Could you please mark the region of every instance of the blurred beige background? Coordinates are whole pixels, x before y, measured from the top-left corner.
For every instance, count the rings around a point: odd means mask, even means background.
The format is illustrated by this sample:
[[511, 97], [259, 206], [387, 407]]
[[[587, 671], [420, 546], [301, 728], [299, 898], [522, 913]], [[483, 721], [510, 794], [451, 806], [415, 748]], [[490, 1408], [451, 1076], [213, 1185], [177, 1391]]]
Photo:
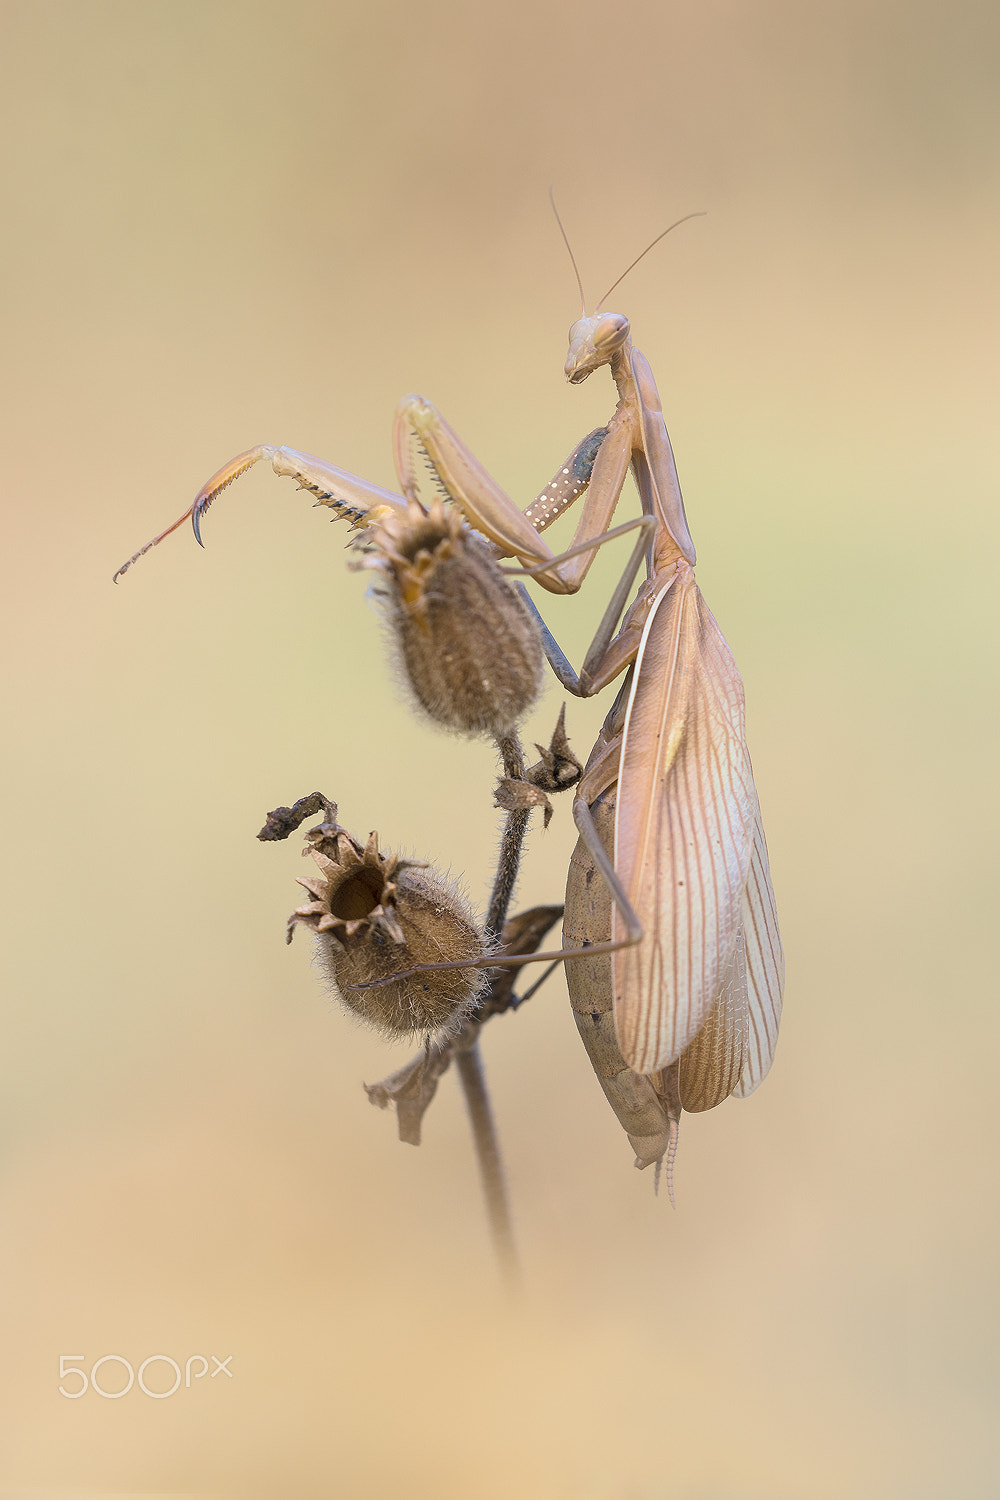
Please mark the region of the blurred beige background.
[[[12, 3], [5, 6], [3, 118], [6, 708], [3, 1344], [0, 1493], [409, 1496], [615, 1500], [981, 1500], [1000, 1487], [988, 1412], [996, 1407], [996, 549], [997, 11], [981, 3], [842, 3], [507, 4]], [[391, 411], [406, 390], [427, 392], [522, 504], [578, 438], [612, 410], [608, 377], [569, 389], [560, 373], [578, 293], [545, 196], [553, 182], [591, 301], [672, 218], [708, 210], [657, 248], [614, 297], [657, 373], [701, 561], [699, 580], [739, 660], [789, 962], [786, 1019], [774, 1073], [756, 1097], [683, 1122], [675, 1213], [637, 1172], [576, 1038], [560, 978], [487, 1032], [485, 1052], [510, 1178], [527, 1291], [515, 1309], [499, 1291], [457, 1084], [447, 1077], [414, 1151], [360, 1091], [405, 1058], [334, 1011], [312, 972], [307, 942], [283, 946], [298, 852], [254, 842], [264, 810], [318, 786], [337, 798], [348, 826], [459, 870], [481, 902], [496, 838], [491, 752], [418, 725], [399, 699], [362, 578], [346, 571], [343, 530], [260, 470], [216, 504], [201, 553], [183, 531], [112, 589], [113, 567], [180, 512], [213, 469], [255, 441], [288, 442], [389, 485]], [[164, 1399], [59, 1395], [59, 1355], [145, 1357], [232, 1356], [231, 1372]], [[534, 830], [520, 903], [559, 900], [572, 836], [567, 802], [547, 835]], [[578, 662], [616, 563], [604, 558], [583, 598], [549, 608]], [[570, 707], [570, 731], [585, 752], [607, 704]], [[527, 737], [547, 736], [560, 699], [553, 686]]]

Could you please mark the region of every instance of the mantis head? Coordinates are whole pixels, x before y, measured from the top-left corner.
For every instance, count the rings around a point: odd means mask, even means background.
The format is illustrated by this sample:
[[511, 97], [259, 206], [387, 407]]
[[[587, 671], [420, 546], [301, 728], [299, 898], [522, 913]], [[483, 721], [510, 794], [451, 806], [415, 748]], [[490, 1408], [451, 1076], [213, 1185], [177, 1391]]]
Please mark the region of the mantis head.
[[615, 355], [621, 350], [629, 338], [630, 326], [628, 318], [619, 313], [598, 313], [589, 316], [585, 315], [572, 325], [569, 334], [569, 350], [565, 366], [565, 374], [570, 383], [579, 384], [601, 365], [610, 363]]
[[601, 299], [594, 314], [588, 316], [582, 281], [577, 263], [556, 206], [551, 186], [549, 192], [550, 202], [575, 272], [581, 300], [581, 317], [572, 326], [569, 333], [569, 350], [565, 366], [565, 374], [570, 383], [577, 384], [602, 365], [610, 363], [628, 341], [630, 329], [629, 319], [622, 314], [601, 312], [602, 305], [633, 267], [670, 231], [700, 213], [688, 214], [661, 232], [621, 274]]

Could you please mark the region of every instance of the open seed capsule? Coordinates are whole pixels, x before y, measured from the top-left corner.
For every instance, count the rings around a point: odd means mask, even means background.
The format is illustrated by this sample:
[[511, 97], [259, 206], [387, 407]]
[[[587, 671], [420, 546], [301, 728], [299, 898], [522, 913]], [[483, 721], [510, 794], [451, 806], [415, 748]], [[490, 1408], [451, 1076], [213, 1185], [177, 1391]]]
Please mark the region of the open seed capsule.
[[314, 899], [293, 911], [288, 924], [289, 941], [296, 925], [308, 925], [317, 935], [319, 961], [341, 1001], [377, 1029], [395, 1037], [425, 1032], [446, 1035], [456, 1031], [473, 1009], [489, 979], [484, 969], [455, 969], [425, 973], [397, 983], [384, 983], [370, 989], [357, 988], [428, 963], [467, 959], [472, 963], [485, 957], [485, 946], [473, 914], [458, 890], [435, 870], [379, 850], [377, 833], [372, 832], [364, 846], [338, 825], [328, 824], [310, 833], [311, 852], [320, 876], [298, 880]]

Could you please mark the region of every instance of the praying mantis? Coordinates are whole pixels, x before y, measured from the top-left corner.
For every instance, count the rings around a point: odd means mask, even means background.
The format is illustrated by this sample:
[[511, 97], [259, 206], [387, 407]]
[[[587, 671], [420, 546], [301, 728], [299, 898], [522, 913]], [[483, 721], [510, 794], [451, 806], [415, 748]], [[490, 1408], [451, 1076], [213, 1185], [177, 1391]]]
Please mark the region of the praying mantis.
[[[566, 946], [556, 954], [535, 953], [482, 960], [493, 967], [564, 958], [578, 1024], [606, 1093], [644, 1166], [671, 1156], [680, 1109], [700, 1111], [755, 1090], [771, 1066], [780, 1015], [783, 963], [766, 848], [744, 731], [742, 682], [728, 647], [694, 580], [695, 555], [655, 379], [644, 355], [632, 344], [629, 318], [614, 312], [587, 314], [581, 286], [582, 315], [570, 329], [565, 375], [575, 385], [606, 364], [619, 395], [611, 420], [578, 443], [552, 481], [522, 513], [433, 406], [420, 395], [405, 396], [395, 411], [393, 451], [400, 492], [389, 491], [314, 456], [266, 444], [241, 453], [211, 477], [182, 517], [130, 558], [115, 578], [190, 517], [199, 543], [201, 518], [220, 492], [260, 460], [294, 480], [358, 529], [376, 528], [386, 516], [402, 518], [418, 495], [410, 435], [414, 433], [442, 488], [472, 525], [551, 594], [572, 594], [581, 587], [598, 545], [635, 526], [641, 534], [578, 676], [542, 624], [546, 653], [560, 683], [576, 695], [589, 697], [628, 671], [575, 793], [574, 818], [581, 835], [567, 893]], [[583, 495], [584, 499], [571, 548], [556, 557], [540, 534]], [[630, 466], [642, 501], [643, 518], [612, 529], [611, 523]], [[620, 618], [644, 556], [648, 576]], [[603, 883], [603, 900], [587, 897], [597, 873]]]
[[643, 1167], [668, 1157], [668, 1181], [681, 1109], [697, 1113], [754, 1091], [770, 1068], [777, 1037], [783, 989], [783, 958], [764, 835], [745, 736], [742, 682], [731, 653], [693, 578], [694, 555], [666, 429], [647, 363], [630, 345], [628, 321], [614, 314], [612, 331], [584, 317], [571, 329], [567, 376], [581, 380], [602, 362], [609, 363], [619, 394], [617, 417], [631, 434], [633, 470], [652, 529], [646, 580], [614, 633], [639, 558], [634, 554], [577, 676], [542, 624], [550, 663], [563, 687], [587, 697], [629, 668], [576, 790], [573, 814], [581, 836], [569, 871], [564, 928], [567, 980], [577, 1025], [603, 1088]]

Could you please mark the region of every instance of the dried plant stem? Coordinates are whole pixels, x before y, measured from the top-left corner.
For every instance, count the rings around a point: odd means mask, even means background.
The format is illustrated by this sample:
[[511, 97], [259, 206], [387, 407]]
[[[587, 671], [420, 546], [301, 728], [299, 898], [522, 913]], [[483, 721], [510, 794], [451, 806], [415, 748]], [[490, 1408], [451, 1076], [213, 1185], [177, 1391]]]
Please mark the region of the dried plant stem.
[[[488, 943], [499, 943], [517, 876], [522, 845], [531, 810], [519, 808], [509, 812], [502, 835], [495, 880], [485, 923], [485, 938]], [[517, 733], [513, 730], [496, 739], [503, 763], [504, 776], [516, 781], [523, 781], [525, 774], [524, 756]]]
[[509, 1290], [515, 1290], [520, 1285], [520, 1271], [514, 1243], [504, 1172], [477, 1039], [470, 1048], [456, 1052], [456, 1061], [470, 1119], [493, 1241], [504, 1280]]
[[[467, 1106], [493, 1240], [503, 1277], [510, 1289], [518, 1283], [519, 1272], [500, 1148], [491, 1108], [477, 1036], [470, 1048], [457, 1051], [456, 1060]], [[508, 812], [501, 840], [495, 879], [485, 924], [486, 943], [496, 944], [500, 942], [517, 875], [529, 813], [526, 808]], [[516, 731], [512, 730], [496, 739], [506, 777], [520, 781], [525, 775], [523, 751]]]
[[[365, 1085], [369, 1100], [379, 1108], [396, 1107], [399, 1139], [417, 1146], [420, 1141], [423, 1117], [436, 1094], [438, 1081], [455, 1059], [465, 1095], [493, 1241], [504, 1280], [510, 1289], [517, 1285], [519, 1273], [499, 1145], [488, 1096], [478, 1042], [484, 1022], [515, 1007], [520, 1001], [513, 993], [517, 970], [497, 967], [492, 973], [489, 993], [457, 1034], [429, 1044], [403, 1067], [374, 1085]], [[562, 710], [548, 749], [539, 746], [542, 761], [526, 770], [520, 741], [513, 729], [496, 736], [504, 773], [497, 789], [497, 805], [508, 809], [502, 833], [493, 888], [484, 927], [486, 940], [496, 956], [535, 953], [549, 929], [562, 916], [562, 907], [537, 907], [508, 919], [507, 915], [516, 881], [528, 817], [535, 807], [544, 807], [547, 821], [551, 810], [546, 793], [565, 790], [578, 780], [582, 769], [568, 745]], [[542, 980], [527, 992], [533, 994]]]

